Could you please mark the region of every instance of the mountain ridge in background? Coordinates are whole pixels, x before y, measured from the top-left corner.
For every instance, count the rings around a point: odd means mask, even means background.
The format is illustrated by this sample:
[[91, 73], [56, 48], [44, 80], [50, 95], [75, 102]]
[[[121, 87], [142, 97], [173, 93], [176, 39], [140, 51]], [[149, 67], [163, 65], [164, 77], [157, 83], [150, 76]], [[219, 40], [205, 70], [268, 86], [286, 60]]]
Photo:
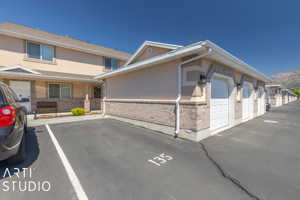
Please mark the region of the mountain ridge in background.
[[282, 84], [284, 87], [289, 88], [300, 89], [300, 69], [297, 70], [289, 72], [277, 73], [279, 74], [273, 75], [271, 76], [272, 82], [275, 83]]

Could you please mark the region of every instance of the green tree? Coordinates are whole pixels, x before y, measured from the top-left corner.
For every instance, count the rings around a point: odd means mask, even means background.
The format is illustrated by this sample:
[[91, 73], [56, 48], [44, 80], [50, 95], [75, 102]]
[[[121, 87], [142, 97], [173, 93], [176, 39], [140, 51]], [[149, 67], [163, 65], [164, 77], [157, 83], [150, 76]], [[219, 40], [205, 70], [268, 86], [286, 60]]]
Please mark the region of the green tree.
[[300, 90], [294, 89], [290, 90], [296, 95], [297, 95], [299, 99], [300, 96]]

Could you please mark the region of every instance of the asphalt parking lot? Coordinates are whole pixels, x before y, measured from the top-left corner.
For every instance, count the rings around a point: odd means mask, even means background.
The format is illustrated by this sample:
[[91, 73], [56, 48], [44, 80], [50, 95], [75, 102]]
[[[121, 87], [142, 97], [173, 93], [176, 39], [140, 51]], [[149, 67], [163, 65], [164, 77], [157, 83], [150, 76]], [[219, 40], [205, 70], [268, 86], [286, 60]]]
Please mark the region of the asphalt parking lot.
[[[111, 119], [101, 119], [48, 125], [58, 144], [53, 139], [45, 126], [31, 128], [27, 137], [27, 149], [28, 157], [27, 161], [18, 166], [9, 166], [4, 163], [0, 166], [1, 173], [0, 188], [0, 197], [5, 200], [30, 199], [36, 200], [65, 199], [125, 199], [231, 199], [299, 199], [300, 191], [300, 148], [299, 144], [300, 140], [300, 102], [296, 102], [275, 109], [263, 116], [221, 133], [201, 142], [208, 152], [203, 151], [202, 144], [178, 139]], [[12, 172], [17, 172], [15, 168], [20, 169], [20, 173], [7, 173], [7, 168]], [[57, 150], [57, 144], [61, 149], [65, 158]], [[32, 185], [36, 186], [35, 190], [28, 191]], [[20, 191], [27, 185], [25, 192]], [[223, 177], [222, 172], [229, 177]], [[40, 192], [37, 189], [40, 183]]]
[[263, 116], [221, 133], [219, 136], [212, 137], [202, 141], [205, 145], [213, 158], [231, 175], [236, 178], [250, 191], [261, 199], [276, 200], [298, 200], [300, 196], [300, 117], [300, 102], [297, 101], [272, 110]]

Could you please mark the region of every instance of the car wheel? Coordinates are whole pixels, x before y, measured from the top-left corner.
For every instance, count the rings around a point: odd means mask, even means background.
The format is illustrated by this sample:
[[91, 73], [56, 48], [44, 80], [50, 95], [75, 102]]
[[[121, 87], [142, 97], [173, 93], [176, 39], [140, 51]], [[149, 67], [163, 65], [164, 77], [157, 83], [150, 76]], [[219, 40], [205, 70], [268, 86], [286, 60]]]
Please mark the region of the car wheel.
[[20, 142], [20, 146], [18, 152], [15, 156], [13, 156], [7, 160], [8, 164], [17, 164], [22, 162], [25, 161], [26, 157], [26, 126], [24, 126], [24, 131], [21, 143]]

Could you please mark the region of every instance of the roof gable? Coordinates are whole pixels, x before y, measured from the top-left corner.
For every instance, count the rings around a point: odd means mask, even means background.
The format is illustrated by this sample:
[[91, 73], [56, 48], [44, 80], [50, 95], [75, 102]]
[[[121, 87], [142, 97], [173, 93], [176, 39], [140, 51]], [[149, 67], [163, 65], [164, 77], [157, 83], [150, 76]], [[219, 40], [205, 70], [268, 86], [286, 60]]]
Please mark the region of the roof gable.
[[39, 72], [32, 70], [21, 65], [13, 65], [9, 66], [0, 68], [0, 72], [3, 71], [10, 72], [23, 73], [36, 74], [40, 74]]
[[[161, 43], [149, 41], [145, 41], [138, 49], [130, 58], [125, 64], [125, 66], [126, 66], [135, 62], [135, 61], [139, 61], [152, 57], [162, 54], [175, 49], [182, 47], [183, 46], [170, 44], [165, 43]], [[152, 49], [152, 52], [147, 52], [147, 49]], [[149, 55], [144, 55], [147, 54]], [[143, 59], [138, 59], [141, 58]]]

